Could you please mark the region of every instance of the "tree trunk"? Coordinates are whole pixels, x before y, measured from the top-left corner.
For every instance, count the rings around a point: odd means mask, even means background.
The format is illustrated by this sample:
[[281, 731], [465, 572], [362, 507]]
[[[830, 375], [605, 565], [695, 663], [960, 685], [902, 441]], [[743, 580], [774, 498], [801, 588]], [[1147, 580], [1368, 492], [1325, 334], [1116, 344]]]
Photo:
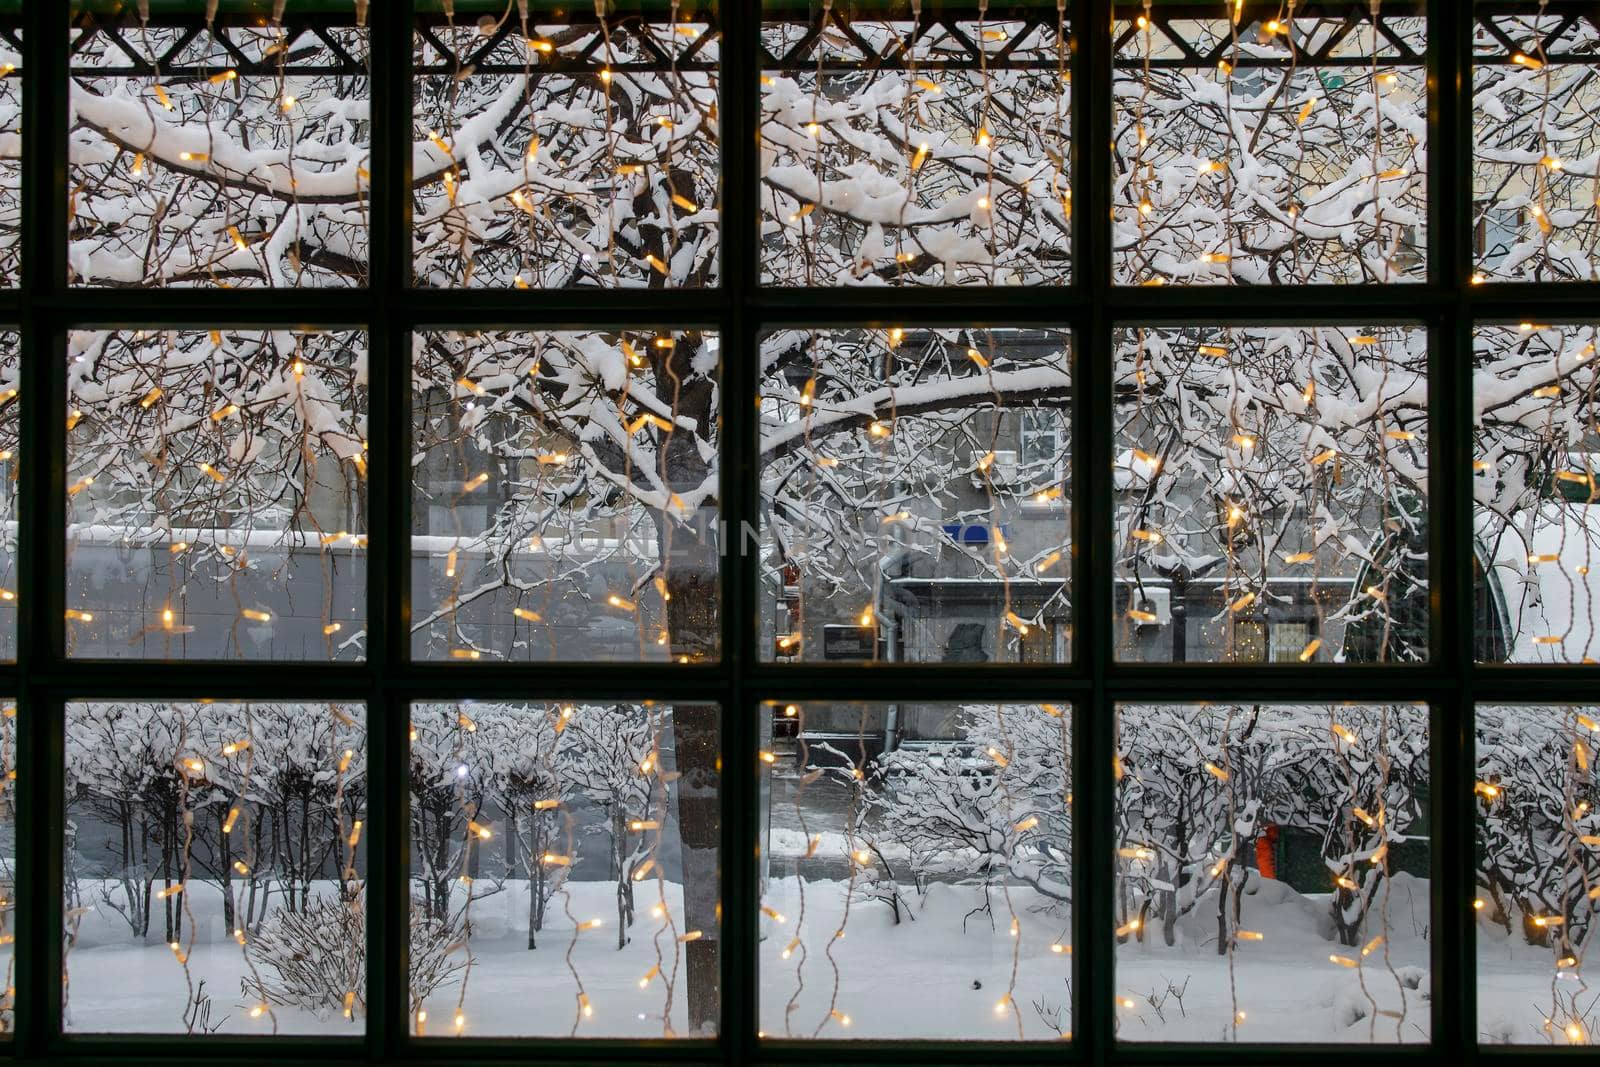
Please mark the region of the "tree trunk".
[[154, 875], [150, 865], [151, 829], [148, 816], [148, 807], [141, 811], [139, 842], [141, 897], [142, 895], [140, 937], [147, 937], [153, 910], [153, 885]]
[[437, 811], [435, 821], [437, 839], [435, 843], [433, 864], [434, 882], [432, 893], [435, 918], [442, 923], [448, 924], [450, 916], [450, 888], [452, 879], [448, 870], [450, 821], [450, 813], [446, 811]]
[[300, 843], [300, 854], [297, 866], [301, 883], [299, 913], [304, 914], [307, 909], [311, 884], [314, 873], [311, 869], [312, 864], [311, 849], [312, 837], [310, 823], [310, 787], [306, 784], [301, 796]]
[[[257, 929], [261, 916], [257, 914], [257, 905], [260, 894], [261, 882], [257, 874], [252, 870], [249, 881], [248, 903], [245, 912], [246, 925], [253, 932]], [[263, 819], [256, 818], [252, 812], [249, 822], [249, 831], [253, 839], [252, 851], [258, 867], [262, 854], [262, 842], [264, 830]]]
[[224, 804], [217, 813], [220, 847], [220, 875], [223, 898], [223, 915], [224, 933], [229, 936], [235, 928], [235, 898], [232, 867], [231, 834], [222, 831], [227, 821], [228, 807]]
[[545, 906], [545, 890], [547, 873], [541, 858], [547, 850], [547, 818], [536, 811], [532, 817], [531, 849], [527, 857], [530, 887], [528, 949], [536, 949], [536, 933], [542, 931]]
[[1178, 915], [1177, 892], [1173, 891], [1163, 891], [1161, 895], [1162, 931], [1164, 944], [1168, 947], [1172, 947], [1176, 944], [1175, 932], [1176, 922]]
[[504, 877], [508, 882], [514, 877], [519, 861], [518, 854], [521, 842], [520, 829], [518, 824], [517, 807], [513, 800], [505, 803], [506, 825], [504, 836], [505, 845], [503, 857], [504, 861]]
[[[698, 933], [698, 938], [686, 943], [687, 1016], [690, 1032], [708, 1034], [715, 1030], [719, 1009], [719, 909], [720, 775], [721, 753], [718, 705], [684, 705], [673, 707], [674, 750], [679, 778], [676, 789], [682, 858], [685, 933]], [[678, 524], [663, 514], [657, 518], [663, 581], [669, 596], [666, 606], [672, 660], [704, 661], [733, 651], [719, 648], [719, 548], [715, 534], [716, 502], [702, 501], [695, 522]], [[693, 367], [701, 345], [679, 343], [658, 356], [655, 349], [657, 383], [675, 394], [677, 412], [702, 428], [696, 435], [677, 431], [665, 437], [665, 480], [675, 492], [692, 492], [712, 472], [698, 445], [710, 442], [716, 419], [716, 390], [712, 382], [695, 374]], [[743, 550], [743, 537], [735, 530], [734, 545], [721, 547], [729, 556]]]
[[622, 950], [627, 945], [627, 928], [631, 920], [628, 904], [627, 873], [624, 869], [624, 853], [627, 828], [626, 817], [621, 805], [616, 804], [610, 814], [611, 850], [612, 875], [616, 882], [617, 924], [617, 949]]
[[719, 746], [719, 708], [715, 705], [675, 705], [673, 711], [675, 747], [680, 778], [677, 798], [683, 868], [685, 933], [696, 931], [702, 936], [686, 944], [688, 1022], [691, 1032], [707, 1032], [716, 1025], [719, 1000], [718, 932], [720, 815], [717, 762]]
[[1230, 939], [1227, 916], [1227, 904], [1232, 888], [1234, 869], [1230, 859], [1219, 883], [1217, 922], [1218, 931], [1217, 944], [1218, 955], [1225, 956], [1228, 952]]
[[530, 902], [530, 915], [529, 948], [536, 948], [535, 934], [542, 931], [545, 908], [545, 888], [547, 876], [542, 863], [537, 863], [532, 882]]
[[[161, 842], [162, 875], [164, 890], [170, 891], [173, 884], [174, 846], [174, 824], [176, 820], [175, 802], [163, 797], [161, 816]], [[163, 898], [165, 941], [171, 943], [177, 940], [174, 923], [174, 898], [170, 893]]]

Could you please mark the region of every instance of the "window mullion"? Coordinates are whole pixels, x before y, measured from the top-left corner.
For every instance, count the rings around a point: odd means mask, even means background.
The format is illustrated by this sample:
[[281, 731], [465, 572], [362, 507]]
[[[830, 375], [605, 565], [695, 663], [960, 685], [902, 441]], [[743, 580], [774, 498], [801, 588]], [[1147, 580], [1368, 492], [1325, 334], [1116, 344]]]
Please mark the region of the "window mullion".
[[392, 313], [403, 305], [410, 278], [411, 83], [413, 8], [412, 0], [393, 0], [373, 15], [370, 31], [371, 157], [369, 304], [368, 449], [368, 623], [367, 662], [371, 680], [368, 698], [368, 813], [375, 831], [367, 841], [367, 1047], [374, 1060], [390, 1059], [405, 1045], [410, 1031], [408, 830], [409, 826], [409, 694], [389, 684], [408, 657], [410, 505], [410, 334]]
[[1115, 749], [1114, 706], [1105, 682], [1112, 651], [1112, 480], [1104, 475], [1112, 468], [1113, 418], [1110, 376], [1113, 325], [1105, 298], [1110, 288], [1112, 179], [1110, 151], [1113, 123], [1111, 28], [1114, 16], [1113, 0], [1077, 0], [1072, 9], [1073, 58], [1072, 143], [1074, 158], [1074, 290], [1087, 295], [1087, 310], [1074, 320], [1073, 412], [1074, 568], [1074, 658], [1086, 666], [1091, 685], [1086, 699], [1075, 704], [1072, 726], [1073, 797], [1073, 1034], [1088, 1063], [1107, 1063], [1114, 1042], [1112, 905], [1113, 861], [1112, 811], [1114, 782], [1110, 773]]
[[734, 772], [722, 774], [722, 901], [720, 940], [720, 1042], [724, 1063], [735, 1065], [753, 1061], [759, 1012], [757, 962], [758, 870], [755, 851], [761, 785], [757, 695], [747, 687], [747, 671], [759, 660], [756, 625], [759, 554], [747, 550], [746, 532], [759, 528], [759, 374], [756, 367], [760, 325], [753, 305], [759, 282], [758, 174], [755, 156], [759, 149], [760, 5], [723, 2], [718, 6], [722, 31], [721, 120], [724, 125], [721, 218], [725, 312], [721, 321], [722, 381], [721, 493], [722, 503], [722, 747], [724, 767]]
[[67, 33], [62, 6], [31, 3], [25, 23], [22, 302], [20, 513], [27, 518], [18, 524], [19, 690], [17, 849], [19, 881], [16, 912], [17, 1053], [27, 1056], [46, 1056], [60, 1030], [63, 989], [61, 970], [63, 807], [62, 701], [42, 683], [61, 653], [64, 557], [65, 381], [63, 325], [53, 311], [64, 291], [66, 270]]
[[1451, 689], [1431, 707], [1430, 728], [1432, 927], [1432, 1043], [1451, 1062], [1471, 1058], [1476, 1049], [1475, 913], [1472, 908], [1476, 804], [1472, 804], [1473, 721], [1472, 678], [1475, 657], [1473, 456], [1475, 421], [1473, 411], [1473, 325], [1465, 294], [1473, 250], [1469, 231], [1473, 193], [1474, 136], [1471, 104], [1473, 9], [1449, 0], [1434, 0], [1428, 5], [1430, 112], [1428, 177], [1430, 280], [1446, 297], [1438, 316], [1430, 322], [1429, 353], [1430, 439], [1430, 560], [1436, 613], [1431, 625], [1433, 657], [1448, 677]]

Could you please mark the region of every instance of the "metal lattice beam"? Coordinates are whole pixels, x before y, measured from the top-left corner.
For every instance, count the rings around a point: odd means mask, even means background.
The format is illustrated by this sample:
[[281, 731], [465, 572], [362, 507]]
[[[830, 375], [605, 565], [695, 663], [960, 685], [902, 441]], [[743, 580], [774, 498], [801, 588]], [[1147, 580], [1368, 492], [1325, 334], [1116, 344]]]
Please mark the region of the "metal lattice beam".
[[[930, 5], [914, 29], [908, 16], [853, 15], [845, 10], [783, 8], [763, 24], [803, 28], [798, 37], [779, 50], [766, 41], [760, 51], [763, 71], [839, 73], [898, 69], [1055, 71], [1061, 61], [1054, 49], [1058, 29], [1054, 11], [990, 9], [987, 24], [1003, 24], [1008, 38], [996, 48], [975, 39], [976, 6]], [[219, 65], [184, 61], [183, 55], [207, 34], [242, 76], [366, 76], [368, 66], [333, 31], [355, 27], [351, 14], [295, 13], [281, 25], [287, 55], [281, 67], [276, 57], [259, 58], [260, 16], [226, 12], [209, 28], [200, 16], [163, 12], [150, 26], [179, 32], [153, 48], [136, 16], [123, 13], [79, 15], [71, 48], [75, 77], [196, 80], [214, 75]], [[461, 68], [486, 75], [570, 76], [592, 72], [606, 64], [592, 13], [580, 12], [534, 30], [557, 46], [553, 53], [528, 55], [526, 62], [507, 62], [505, 52], [521, 52], [519, 23], [502, 19], [490, 33], [459, 48], [456, 60], [417, 65], [417, 76], [452, 76]], [[1235, 65], [1242, 69], [1296, 66], [1355, 67], [1370, 65], [1373, 55], [1347, 52], [1348, 38], [1373, 21], [1366, 4], [1314, 4], [1297, 10], [1297, 23], [1315, 43], [1289, 54], [1266, 56], [1243, 51]], [[1149, 60], [1152, 70], [1213, 67], [1233, 50], [1230, 38], [1216, 35], [1217, 7], [1192, 4], [1154, 5], [1152, 19], [1160, 53]], [[646, 55], [610, 65], [617, 72], [717, 71], [713, 43], [721, 30], [715, 16], [701, 15], [693, 23], [704, 30], [674, 53], [667, 52], [643, 26], [663, 24], [645, 15], [625, 15], [611, 21], [612, 33]], [[1497, 43], [1498, 51], [1477, 53], [1477, 63], [1503, 65], [1532, 45], [1519, 30], [1537, 10], [1536, 4], [1482, 5], [1473, 19], [1479, 37]], [[1560, 21], [1541, 36], [1550, 65], [1600, 65], [1600, 46], [1568, 51], [1567, 43], [1579, 30], [1600, 39], [1600, 10], [1585, 4], [1581, 9], [1549, 8]], [[1424, 56], [1394, 25], [1416, 12], [1390, 3], [1376, 22], [1384, 47], [1375, 58], [1389, 66], [1421, 66]], [[446, 30], [474, 25], [459, 9], [457, 19], [426, 13], [416, 19], [417, 39], [437, 55], [453, 54]], [[1133, 18], [1143, 8], [1125, 4], [1114, 42], [1118, 67], [1142, 67]], [[76, 60], [94, 45], [113, 49], [127, 61], [110, 65]], [[0, 38], [22, 51], [18, 28], [0, 21]], [[561, 46], [582, 41], [581, 49]]]

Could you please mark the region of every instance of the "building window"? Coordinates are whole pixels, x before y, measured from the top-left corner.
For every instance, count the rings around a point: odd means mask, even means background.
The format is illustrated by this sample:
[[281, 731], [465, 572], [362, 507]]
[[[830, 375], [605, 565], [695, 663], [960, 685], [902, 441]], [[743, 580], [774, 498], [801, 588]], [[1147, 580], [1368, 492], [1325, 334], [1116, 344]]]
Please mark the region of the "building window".
[[1593, 699], [1600, 536], [1595, 289], [1600, 17], [1587, 0], [1195, 0], [611, 0], [161, 0], [0, 3], [0, 962], [0, 1054], [22, 1062], [192, 1058], [699, 1063], [1083, 1060], [1103, 1065], [1333, 1058], [1339, 1045], [1451, 1063], [1490, 1046], [1591, 1045], [1600, 1020], [1584, 971], [1600, 916], [1600, 708]]

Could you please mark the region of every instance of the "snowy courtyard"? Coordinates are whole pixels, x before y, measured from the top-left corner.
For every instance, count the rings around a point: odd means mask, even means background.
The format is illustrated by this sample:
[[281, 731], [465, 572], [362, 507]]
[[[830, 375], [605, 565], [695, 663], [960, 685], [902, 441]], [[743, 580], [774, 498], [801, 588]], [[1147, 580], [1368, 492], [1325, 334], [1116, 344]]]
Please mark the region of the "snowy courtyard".
[[[1136, 706], [1122, 709], [1117, 818], [1116, 1021], [1122, 1041], [1414, 1043], [1429, 1038], [1431, 1001], [1425, 716], [1417, 706]], [[366, 1025], [361, 732], [341, 709], [318, 715], [288, 705], [74, 705], [66, 1027], [73, 1032], [356, 1034]], [[876, 755], [860, 775], [838, 746], [803, 744], [773, 758], [764, 793], [758, 1023], [767, 1037], [1059, 1040], [1072, 1034], [1071, 795], [1065, 709], [1052, 705], [958, 705], [943, 710], [962, 738]], [[436, 705], [414, 708], [411, 1025], [420, 1036], [693, 1036], [711, 1028], [694, 1020], [697, 951], [715, 967], [717, 931], [690, 917], [684, 874], [704, 878], [682, 833], [686, 796], [672, 710], [621, 705]], [[1593, 906], [1588, 775], [1559, 757], [1594, 720], [1575, 710], [1483, 707], [1479, 756], [1481, 1040], [1566, 1043], [1588, 1033], [1600, 1005], [1580, 977]], [[1552, 802], [1573, 812], [1565, 824], [1540, 814]], [[146, 867], [144, 856], [164, 859], [172, 878]], [[515, 797], [539, 798], [513, 818]]]
[[[764, 914], [761, 959], [761, 1028], [773, 1037], [1016, 1039], [1055, 1039], [1070, 1031], [1070, 955], [1063, 950], [1071, 918], [1022, 888], [1010, 892], [1021, 925], [1016, 942], [1009, 936], [1004, 894], [991, 893], [995, 915], [969, 915], [984, 895], [973, 887], [935, 885], [897, 925], [882, 902], [856, 901], [845, 938], [828, 947], [825, 934], [839, 928], [846, 883], [784, 879], [771, 885], [765, 903], [787, 919], [780, 925]], [[1341, 948], [1329, 935], [1325, 899], [1299, 896], [1277, 882], [1260, 885], [1244, 906], [1262, 940], [1245, 945], [1231, 958], [1218, 955], [1203, 922], [1183, 924], [1175, 946], [1128, 941], [1117, 952], [1118, 1036], [1131, 1041], [1417, 1041], [1427, 1038], [1429, 1003], [1426, 882], [1397, 877], [1389, 909], [1397, 933], [1353, 971], [1327, 962]], [[526, 949], [527, 886], [515, 884], [476, 905], [464, 1017], [471, 1035], [659, 1037], [667, 1010], [677, 1033], [686, 1032], [682, 989], [670, 991], [675, 941], [646, 905], [621, 951], [613, 929], [577, 930], [578, 924], [611, 908], [614, 886], [593, 881], [572, 886], [569, 920], [562, 906], [535, 950]], [[68, 1029], [79, 1032], [181, 1032], [187, 995], [184, 970], [163, 942], [130, 942], [121, 920], [100, 911], [84, 921], [69, 960]], [[253, 1000], [239, 994], [246, 965], [241, 948], [222, 933], [215, 895], [194, 890], [203, 931], [188, 958], [191, 979], [213, 998], [208, 1025], [218, 1033], [359, 1034], [363, 1019], [344, 1020], [332, 1005], [321, 1014], [282, 1006], [252, 1017]], [[1553, 977], [1547, 954], [1518, 948], [1480, 926], [1480, 1023], [1484, 1041], [1544, 1041]], [[462, 989], [454, 980], [426, 999], [426, 1034], [451, 1035]], [[996, 1010], [1008, 987], [1016, 950], [1015, 1005]], [[798, 929], [806, 934], [807, 952], [783, 953]], [[576, 997], [585, 989], [593, 1010], [585, 1017]], [[668, 907], [677, 907], [680, 894], [668, 887]], [[641, 980], [657, 966], [662, 970], [642, 988]]]

